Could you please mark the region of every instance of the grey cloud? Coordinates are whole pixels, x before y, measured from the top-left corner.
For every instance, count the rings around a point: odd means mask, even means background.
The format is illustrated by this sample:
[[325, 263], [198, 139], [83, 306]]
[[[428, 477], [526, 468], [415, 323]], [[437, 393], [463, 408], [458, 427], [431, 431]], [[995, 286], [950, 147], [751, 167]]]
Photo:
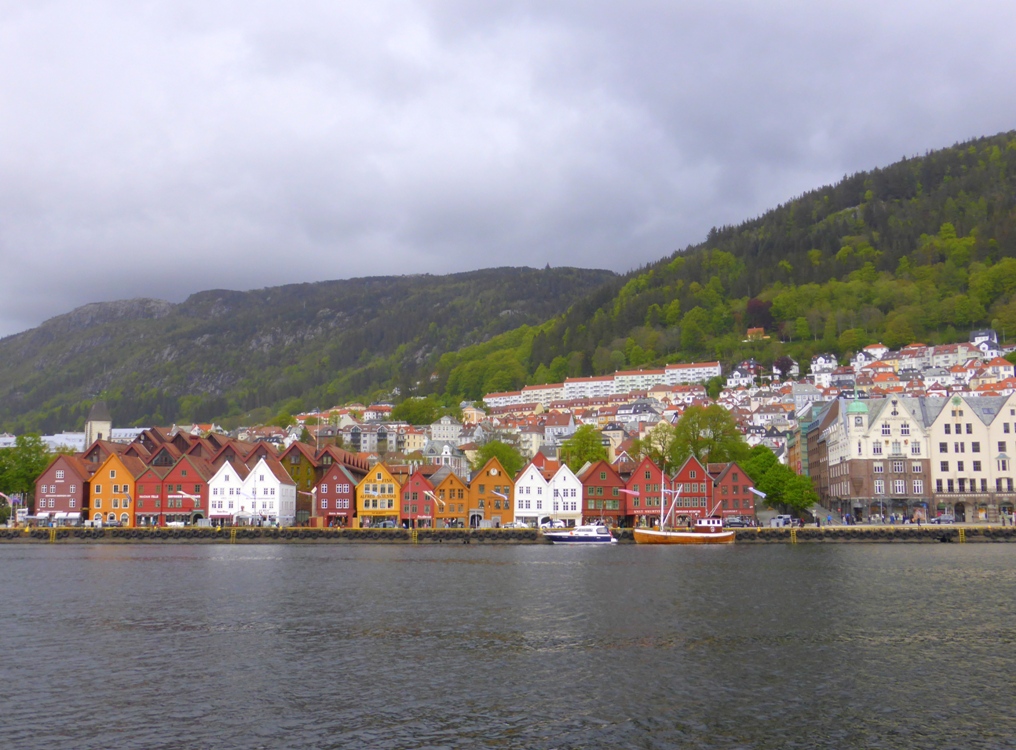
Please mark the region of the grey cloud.
[[86, 302], [144, 295], [179, 300], [200, 289], [252, 287], [368, 274], [446, 272], [502, 264], [599, 266], [624, 271], [702, 239], [712, 225], [734, 223], [848, 173], [1015, 125], [1016, 103], [1009, 74], [1016, 56], [1008, 37], [1016, 19], [1011, 3], [987, 2], [958, 10], [952, 3], [642, 2], [301, 2], [284, 6], [229, 2], [54, 2], [0, 5], [0, 293], [0, 335], [10, 334]]

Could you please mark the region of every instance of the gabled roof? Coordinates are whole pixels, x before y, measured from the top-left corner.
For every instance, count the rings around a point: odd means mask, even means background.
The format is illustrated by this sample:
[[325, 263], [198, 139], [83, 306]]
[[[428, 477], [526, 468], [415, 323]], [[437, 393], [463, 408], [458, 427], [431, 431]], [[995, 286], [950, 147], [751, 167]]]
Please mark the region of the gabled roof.
[[64, 465], [69, 469], [77, 474], [82, 481], [88, 481], [98, 467], [98, 464], [86, 461], [79, 455], [57, 454], [50, 462], [40, 476], [50, 470], [55, 464], [60, 463]]
[[613, 466], [604, 460], [600, 459], [584, 467], [584, 471], [580, 470], [578, 477], [581, 482], [585, 483], [594, 473], [607, 472], [617, 480], [623, 484], [624, 482], [619, 473], [615, 470]]
[[304, 443], [298, 441], [293, 443], [279, 455], [280, 461], [284, 461], [294, 453], [299, 453], [315, 468], [319, 466], [319, 456], [323, 453], [319, 451], [316, 456], [314, 449], [310, 446]]

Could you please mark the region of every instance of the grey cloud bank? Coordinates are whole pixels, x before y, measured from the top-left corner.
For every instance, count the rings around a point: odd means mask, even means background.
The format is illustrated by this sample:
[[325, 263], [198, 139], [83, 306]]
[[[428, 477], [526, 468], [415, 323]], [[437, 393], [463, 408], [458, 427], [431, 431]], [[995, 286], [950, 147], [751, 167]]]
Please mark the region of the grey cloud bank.
[[0, 3], [0, 336], [15, 333], [86, 302], [144, 296], [180, 301], [192, 292], [219, 287], [238, 289], [365, 275], [458, 271], [498, 265], [575, 265], [624, 271], [703, 239], [711, 226], [738, 222], [843, 175], [970, 138], [1016, 127], [1014, 4], [717, 2], [707, 4], [572, 2], [455, 2], [135, 3], [109, 2]]

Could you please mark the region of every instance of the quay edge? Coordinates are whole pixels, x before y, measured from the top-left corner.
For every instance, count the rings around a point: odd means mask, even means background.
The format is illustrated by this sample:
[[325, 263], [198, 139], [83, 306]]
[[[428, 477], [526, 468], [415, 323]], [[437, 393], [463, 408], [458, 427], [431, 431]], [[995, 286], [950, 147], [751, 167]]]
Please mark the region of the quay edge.
[[[342, 529], [233, 527], [220, 529], [208, 528], [62, 528], [0, 529], [0, 543], [144, 543], [149, 544], [172, 543], [286, 543], [341, 544], [369, 543], [394, 544], [549, 544], [536, 529]], [[1016, 528], [978, 525], [941, 527], [927, 525], [926, 526], [878, 526], [779, 528], [755, 528], [737, 529], [736, 544], [934, 543], [983, 543], [1016, 542]], [[620, 543], [634, 543], [632, 529], [619, 529], [614, 531]]]

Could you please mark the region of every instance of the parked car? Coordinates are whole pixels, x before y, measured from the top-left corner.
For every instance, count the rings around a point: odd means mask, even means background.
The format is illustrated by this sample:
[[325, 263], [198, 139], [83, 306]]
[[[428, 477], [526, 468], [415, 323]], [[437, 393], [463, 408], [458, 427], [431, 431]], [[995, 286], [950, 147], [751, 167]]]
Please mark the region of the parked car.
[[388, 520], [381, 522], [374, 527], [377, 528], [396, 528], [397, 524], [394, 521]]
[[940, 515], [930, 520], [930, 523], [937, 524], [951, 524], [955, 523], [955, 517], [952, 515]]
[[726, 527], [737, 528], [743, 528], [749, 525], [747, 520], [739, 516], [731, 516], [723, 520]]
[[566, 524], [561, 520], [554, 520], [546, 523], [541, 524], [541, 529], [554, 528], [565, 528]]
[[507, 529], [523, 529], [528, 528], [528, 525], [522, 522], [513, 522], [515, 521], [503, 524], [502, 528]]
[[795, 519], [790, 515], [776, 515], [770, 522], [770, 527], [790, 527], [794, 525]]

